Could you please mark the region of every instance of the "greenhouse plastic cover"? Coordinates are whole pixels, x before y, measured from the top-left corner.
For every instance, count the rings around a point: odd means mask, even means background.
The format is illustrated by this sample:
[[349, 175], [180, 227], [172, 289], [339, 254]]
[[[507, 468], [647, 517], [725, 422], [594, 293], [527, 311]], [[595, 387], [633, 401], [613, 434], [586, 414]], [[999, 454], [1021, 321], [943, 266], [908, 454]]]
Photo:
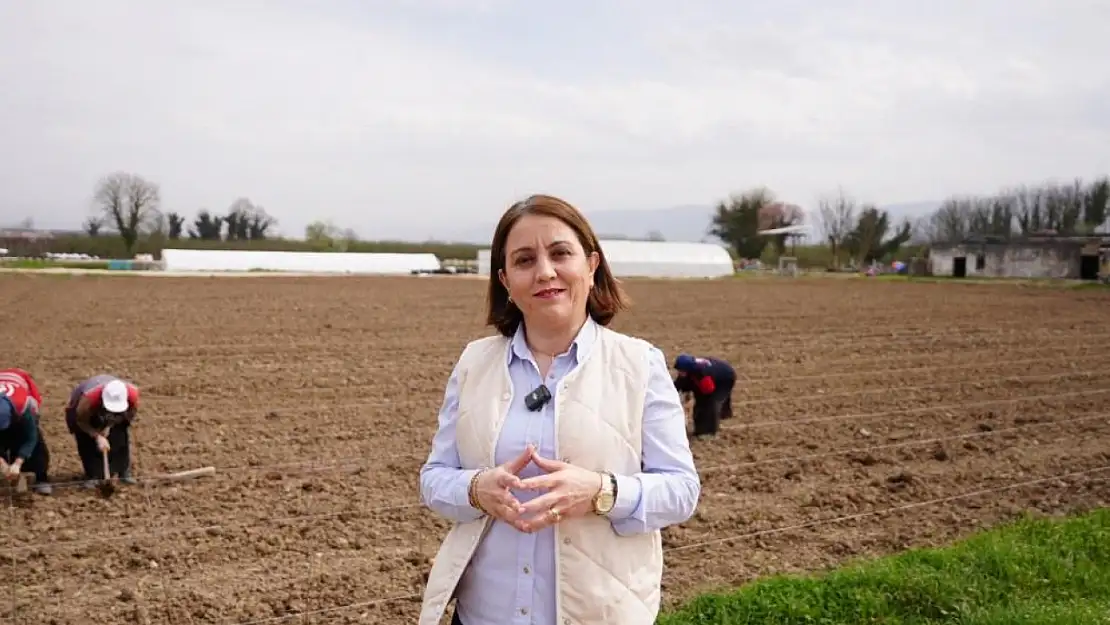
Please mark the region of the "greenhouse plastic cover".
[[[601, 245], [615, 277], [695, 277], [708, 278], [732, 275], [735, 270], [730, 255], [722, 246], [709, 243], [633, 241], [626, 240], [601, 240]], [[486, 249], [478, 252], [478, 274], [490, 275], [490, 251]]]
[[165, 249], [161, 252], [165, 271], [272, 271], [340, 273], [391, 274], [408, 274], [416, 270], [427, 271], [439, 269], [441, 265], [437, 257], [430, 253], [413, 254], [395, 253], [347, 253], [223, 250]]
[[604, 240], [601, 245], [613, 273], [618, 277], [720, 277], [734, 274], [733, 262], [728, 252], [721, 246], [709, 243], [632, 241], [624, 240]]

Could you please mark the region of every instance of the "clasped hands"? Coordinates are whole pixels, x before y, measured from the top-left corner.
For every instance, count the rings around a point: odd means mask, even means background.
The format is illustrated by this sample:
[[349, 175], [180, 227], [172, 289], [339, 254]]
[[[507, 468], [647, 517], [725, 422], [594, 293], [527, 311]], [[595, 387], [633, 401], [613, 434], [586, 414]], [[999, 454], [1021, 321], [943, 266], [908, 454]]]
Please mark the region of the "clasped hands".
[[[578, 517], [593, 513], [593, 500], [601, 489], [603, 475], [557, 460], [541, 457], [532, 445], [528, 445], [519, 457], [483, 472], [475, 483], [475, 496], [482, 509], [489, 515], [512, 525], [521, 532], [532, 533], [554, 524], [563, 519]], [[546, 492], [523, 504], [511, 493], [513, 489]], [[547, 474], [524, 479], [518, 475], [531, 461]]]

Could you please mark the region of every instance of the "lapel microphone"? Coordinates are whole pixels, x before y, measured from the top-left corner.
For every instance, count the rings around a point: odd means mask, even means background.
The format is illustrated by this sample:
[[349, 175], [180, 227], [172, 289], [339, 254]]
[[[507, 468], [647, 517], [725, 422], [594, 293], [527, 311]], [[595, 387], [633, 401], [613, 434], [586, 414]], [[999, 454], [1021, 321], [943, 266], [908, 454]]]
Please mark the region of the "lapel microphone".
[[534, 412], [540, 410], [547, 402], [551, 400], [552, 396], [549, 390], [545, 385], [541, 385], [529, 393], [525, 398], [525, 405], [528, 410]]

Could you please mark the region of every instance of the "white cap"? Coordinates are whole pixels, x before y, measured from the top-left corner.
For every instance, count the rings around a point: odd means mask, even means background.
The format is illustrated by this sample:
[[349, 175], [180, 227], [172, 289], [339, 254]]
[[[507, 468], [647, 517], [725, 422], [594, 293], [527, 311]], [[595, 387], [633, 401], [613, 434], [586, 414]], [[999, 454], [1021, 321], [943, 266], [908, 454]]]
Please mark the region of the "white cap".
[[112, 380], [103, 387], [101, 394], [101, 398], [103, 407], [106, 411], [114, 413], [120, 413], [126, 411], [129, 405], [128, 398], [128, 390], [126, 384], [119, 380]]

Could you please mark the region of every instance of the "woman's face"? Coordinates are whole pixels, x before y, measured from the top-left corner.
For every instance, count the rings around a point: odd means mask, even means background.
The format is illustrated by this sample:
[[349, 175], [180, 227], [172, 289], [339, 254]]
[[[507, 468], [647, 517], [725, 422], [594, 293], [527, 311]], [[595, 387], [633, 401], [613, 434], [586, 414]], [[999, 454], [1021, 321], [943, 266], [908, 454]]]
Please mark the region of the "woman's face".
[[545, 324], [559, 325], [573, 322], [585, 314], [587, 299], [600, 258], [596, 252], [587, 256], [573, 229], [557, 218], [528, 214], [519, 219], [510, 231], [506, 241], [505, 267], [500, 273], [500, 279], [515, 304], [521, 311], [528, 324], [542, 319]]

